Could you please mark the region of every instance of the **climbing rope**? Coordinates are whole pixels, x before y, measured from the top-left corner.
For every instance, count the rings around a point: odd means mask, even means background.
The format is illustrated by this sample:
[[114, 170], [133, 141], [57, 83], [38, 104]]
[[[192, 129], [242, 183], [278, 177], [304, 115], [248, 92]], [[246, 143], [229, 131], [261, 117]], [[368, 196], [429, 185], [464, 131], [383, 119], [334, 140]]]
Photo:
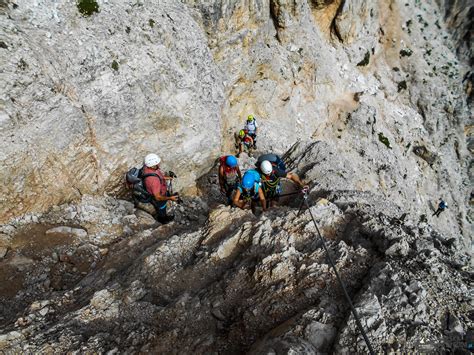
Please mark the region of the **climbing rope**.
[[368, 348], [370, 354], [373, 355], [375, 354], [365, 331], [361, 324], [359, 316], [357, 311], [353, 305], [350, 297], [340, 277], [336, 267], [332, 259], [328, 248], [319, 230], [318, 226], [312, 213], [308, 201], [308, 189], [304, 189], [300, 192], [304, 193], [302, 205], [305, 203], [308, 210], [312, 220], [315, 226], [320, 239], [325, 250], [330, 264], [334, 271], [337, 279], [339, 283], [350, 306], [352, 312], [356, 321], [357, 326], [359, 329], [363, 337]]
[[284, 194], [277, 194], [274, 196], [270, 197], [266, 197], [267, 202], [268, 201], [273, 200], [277, 200], [281, 197], [284, 197], [299, 194], [301, 193], [301, 191], [297, 191], [295, 192]]

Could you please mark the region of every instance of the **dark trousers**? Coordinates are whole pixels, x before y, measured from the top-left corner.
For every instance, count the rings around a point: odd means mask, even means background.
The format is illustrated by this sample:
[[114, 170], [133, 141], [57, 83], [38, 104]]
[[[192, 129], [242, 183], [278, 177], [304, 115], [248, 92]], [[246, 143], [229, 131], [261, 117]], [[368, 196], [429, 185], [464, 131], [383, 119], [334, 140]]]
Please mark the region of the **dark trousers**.
[[247, 134], [253, 139], [253, 143], [255, 146], [256, 142], [256, 138], [257, 138], [256, 134], [249, 134], [251, 133]]
[[150, 203], [153, 205], [156, 211], [157, 218], [164, 217], [166, 217], [166, 213], [167, 201], [158, 201], [154, 199], [152, 199]]
[[227, 199], [227, 203], [230, 205], [232, 205], [232, 196], [234, 191], [237, 187], [237, 183], [233, 184], [230, 184], [224, 183], [224, 187], [225, 193]]
[[435, 216], [439, 217], [439, 216], [441, 213], [442, 211], [443, 213], [444, 209], [438, 208], [434, 214], [432, 215]]

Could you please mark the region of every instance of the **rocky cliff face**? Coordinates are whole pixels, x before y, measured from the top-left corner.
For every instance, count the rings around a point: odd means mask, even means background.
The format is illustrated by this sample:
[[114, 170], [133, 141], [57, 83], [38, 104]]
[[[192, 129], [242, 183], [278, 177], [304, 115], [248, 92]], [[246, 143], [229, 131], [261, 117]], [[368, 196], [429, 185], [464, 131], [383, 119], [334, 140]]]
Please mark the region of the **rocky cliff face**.
[[[11, 249], [2, 268], [2, 295], [0, 349], [7, 352], [101, 352], [252, 353], [256, 354], [283, 353], [317, 354], [322, 352], [359, 353], [367, 351], [326, 255], [307, 210], [298, 213], [302, 199], [300, 195], [285, 198], [284, 205], [257, 217], [250, 212], [222, 206], [208, 210], [209, 201], [185, 198], [185, 203], [175, 211], [178, 222], [160, 227], [147, 213], [135, 210], [130, 202], [111, 199], [85, 197], [80, 205], [63, 205], [46, 214], [16, 221], [3, 229], [5, 239], [10, 239]], [[458, 235], [444, 235], [424, 221], [412, 220], [404, 211], [380, 195], [368, 192], [342, 191], [325, 192], [313, 186], [310, 196], [311, 212], [317, 221], [341, 276], [353, 300], [372, 345], [377, 352], [429, 352], [462, 350], [472, 338], [472, 300], [469, 295], [470, 259]], [[300, 150], [297, 146], [287, 157], [289, 163], [303, 157], [295, 166], [306, 173], [307, 178], [314, 178], [318, 171], [307, 159], [319, 153], [320, 143]], [[32, 231], [31, 218], [39, 225], [50, 223], [61, 227]], [[212, 196], [219, 188], [208, 182], [202, 185]]]
[[[460, 24], [469, 11], [458, 12], [461, 4], [448, 3], [440, 9], [435, 2], [397, 1], [368, 4], [362, 1], [228, 1], [192, 2], [160, 1], [158, 5], [139, 2], [99, 2], [90, 14], [73, 2], [58, 2], [50, 6], [41, 1], [7, 2], [2, 5], [1, 23], [4, 36], [0, 50], [4, 86], [1, 99], [1, 114], [2, 208], [0, 215], [3, 221], [25, 212], [44, 210], [55, 204], [77, 198], [86, 193], [113, 193], [120, 189], [124, 170], [131, 165], [140, 165], [145, 152], [156, 151], [163, 156], [165, 166], [174, 170], [182, 177], [181, 185], [191, 191], [197, 177], [208, 169], [220, 151], [228, 152], [232, 145], [232, 135], [247, 114], [254, 113], [260, 118], [262, 148], [282, 153], [297, 140], [310, 138], [327, 141], [338, 147], [341, 155], [359, 150], [363, 139], [375, 143], [379, 150], [387, 149], [393, 161], [387, 164], [393, 185], [408, 185], [396, 175], [412, 177], [417, 193], [409, 192], [416, 209], [450, 191], [454, 212], [461, 223], [465, 216], [465, 195], [457, 191], [462, 185], [462, 160], [466, 153], [463, 127], [469, 115], [462, 80], [468, 69], [456, 57], [456, 43], [468, 48], [462, 30], [458, 42], [452, 41], [441, 13], [455, 14]], [[368, 185], [361, 182], [359, 189], [385, 189], [383, 182]], [[406, 162], [407, 171], [394, 166], [394, 160]], [[361, 156], [355, 161], [370, 165], [370, 156]], [[350, 119], [355, 115], [364, 116], [359, 124]], [[380, 167], [371, 164], [373, 173]]]
[[[262, 216], [221, 206], [212, 165], [218, 155], [233, 152], [232, 136], [249, 113], [255, 114], [260, 124], [259, 151], [284, 153], [288, 166], [310, 183], [312, 208], [377, 351], [434, 351], [441, 346], [450, 351], [464, 347], [473, 327], [467, 286], [471, 271], [466, 246], [471, 244], [469, 205], [472, 145], [471, 108], [472, 100], [471, 45], [472, 6], [462, 1], [255, 0], [191, 1], [41, 1], [0, 1], [0, 69], [3, 84], [0, 93], [0, 160], [2, 167], [0, 221], [5, 222], [0, 231], [0, 300], [0, 350], [16, 352], [117, 351], [236, 352], [360, 352], [366, 350], [306, 213], [296, 217], [301, 196]], [[123, 173], [132, 165], [138, 166], [148, 151], [161, 154], [164, 168], [177, 172], [180, 189], [187, 194], [184, 206], [177, 207], [177, 223], [160, 227], [150, 215], [115, 197], [122, 192]], [[440, 197], [450, 206], [439, 218], [432, 216]], [[248, 169], [255, 160], [244, 155], [241, 164]]]
[[129, 166], [140, 165], [146, 152], [157, 152], [162, 155], [166, 166], [175, 170], [182, 177], [184, 186], [190, 185], [218, 153], [220, 146], [220, 109], [223, 99], [222, 79], [208, 48], [205, 35], [189, 15], [184, 5], [172, 0], [148, 7], [139, 2], [101, 3], [98, 13], [83, 17], [75, 2], [64, 1], [56, 3], [23, 1], [9, 4], [2, 18], [5, 45], [1, 50], [3, 74], [5, 85], [2, 92], [1, 161], [6, 170], [2, 177], [2, 210], [0, 214], [4, 219], [29, 210], [43, 210], [59, 202], [79, 197], [85, 193], [99, 193], [116, 191], [122, 186], [124, 173]]

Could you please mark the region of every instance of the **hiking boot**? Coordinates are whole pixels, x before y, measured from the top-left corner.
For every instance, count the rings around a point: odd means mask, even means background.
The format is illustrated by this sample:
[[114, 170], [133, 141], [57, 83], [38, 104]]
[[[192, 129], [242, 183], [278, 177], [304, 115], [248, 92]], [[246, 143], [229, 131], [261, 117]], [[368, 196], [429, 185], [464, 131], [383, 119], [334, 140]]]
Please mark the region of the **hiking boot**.
[[174, 215], [168, 215], [161, 217], [157, 217], [157, 221], [161, 223], [161, 224], [165, 224], [169, 223], [173, 221], [175, 217]]

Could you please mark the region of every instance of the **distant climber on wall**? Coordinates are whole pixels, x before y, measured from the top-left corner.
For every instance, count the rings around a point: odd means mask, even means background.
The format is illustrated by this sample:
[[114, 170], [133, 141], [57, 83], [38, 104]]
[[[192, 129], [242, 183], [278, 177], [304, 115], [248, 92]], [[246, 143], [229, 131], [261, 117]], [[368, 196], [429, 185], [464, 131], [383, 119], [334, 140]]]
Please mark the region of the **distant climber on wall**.
[[232, 205], [232, 194], [236, 189], [242, 178], [241, 172], [238, 165], [238, 161], [236, 157], [232, 155], [228, 155], [220, 157], [219, 162], [219, 183], [221, 192], [227, 197], [227, 203]]
[[144, 158], [143, 177], [145, 189], [150, 193], [152, 197], [150, 202], [154, 207], [156, 211], [156, 219], [161, 223], [165, 224], [170, 222], [174, 219], [174, 215], [167, 215], [166, 211], [167, 205], [167, 201], [178, 201], [179, 197], [178, 195], [170, 196], [167, 190], [167, 180], [172, 180], [173, 178], [168, 176], [164, 176], [163, 172], [160, 169], [161, 158], [155, 154], [149, 154]]
[[260, 178], [259, 173], [255, 170], [249, 170], [243, 175], [242, 182], [238, 185], [235, 195], [234, 193], [233, 204], [243, 210], [249, 202], [252, 211], [255, 211], [256, 202], [260, 201], [263, 211], [267, 210], [266, 209], [266, 202], [265, 197], [260, 185]]
[[250, 152], [254, 145], [252, 137], [249, 136], [245, 130], [240, 130], [237, 137], [236, 138], [239, 151], [237, 155], [238, 158], [244, 150], [247, 150], [247, 152]]
[[447, 203], [443, 200], [441, 200], [438, 205], [438, 207], [434, 214], [431, 216], [435, 216], [439, 217], [440, 214], [448, 207]]
[[286, 178], [294, 182], [298, 187], [303, 188], [304, 185], [298, 175], [293, 173], [288, 173], [285, 165], [282, 159], [277, 154], [264, 154], [259, 157], [256, 163], [257, 170], [261, 177], [261, 183], [268, 203], [271, 201], [277, 201], [282, 190], [281, 187], [281, 178]]
[[257, 147], [256, 142], [257, 144], [257, 139], [258, 127], [257, 122], [255, 118], [251, 113], [247, 118], [246, 125], [245, 123], [244, 129], [247, 133], [253, 140], [253, 148], [256, 149]]

